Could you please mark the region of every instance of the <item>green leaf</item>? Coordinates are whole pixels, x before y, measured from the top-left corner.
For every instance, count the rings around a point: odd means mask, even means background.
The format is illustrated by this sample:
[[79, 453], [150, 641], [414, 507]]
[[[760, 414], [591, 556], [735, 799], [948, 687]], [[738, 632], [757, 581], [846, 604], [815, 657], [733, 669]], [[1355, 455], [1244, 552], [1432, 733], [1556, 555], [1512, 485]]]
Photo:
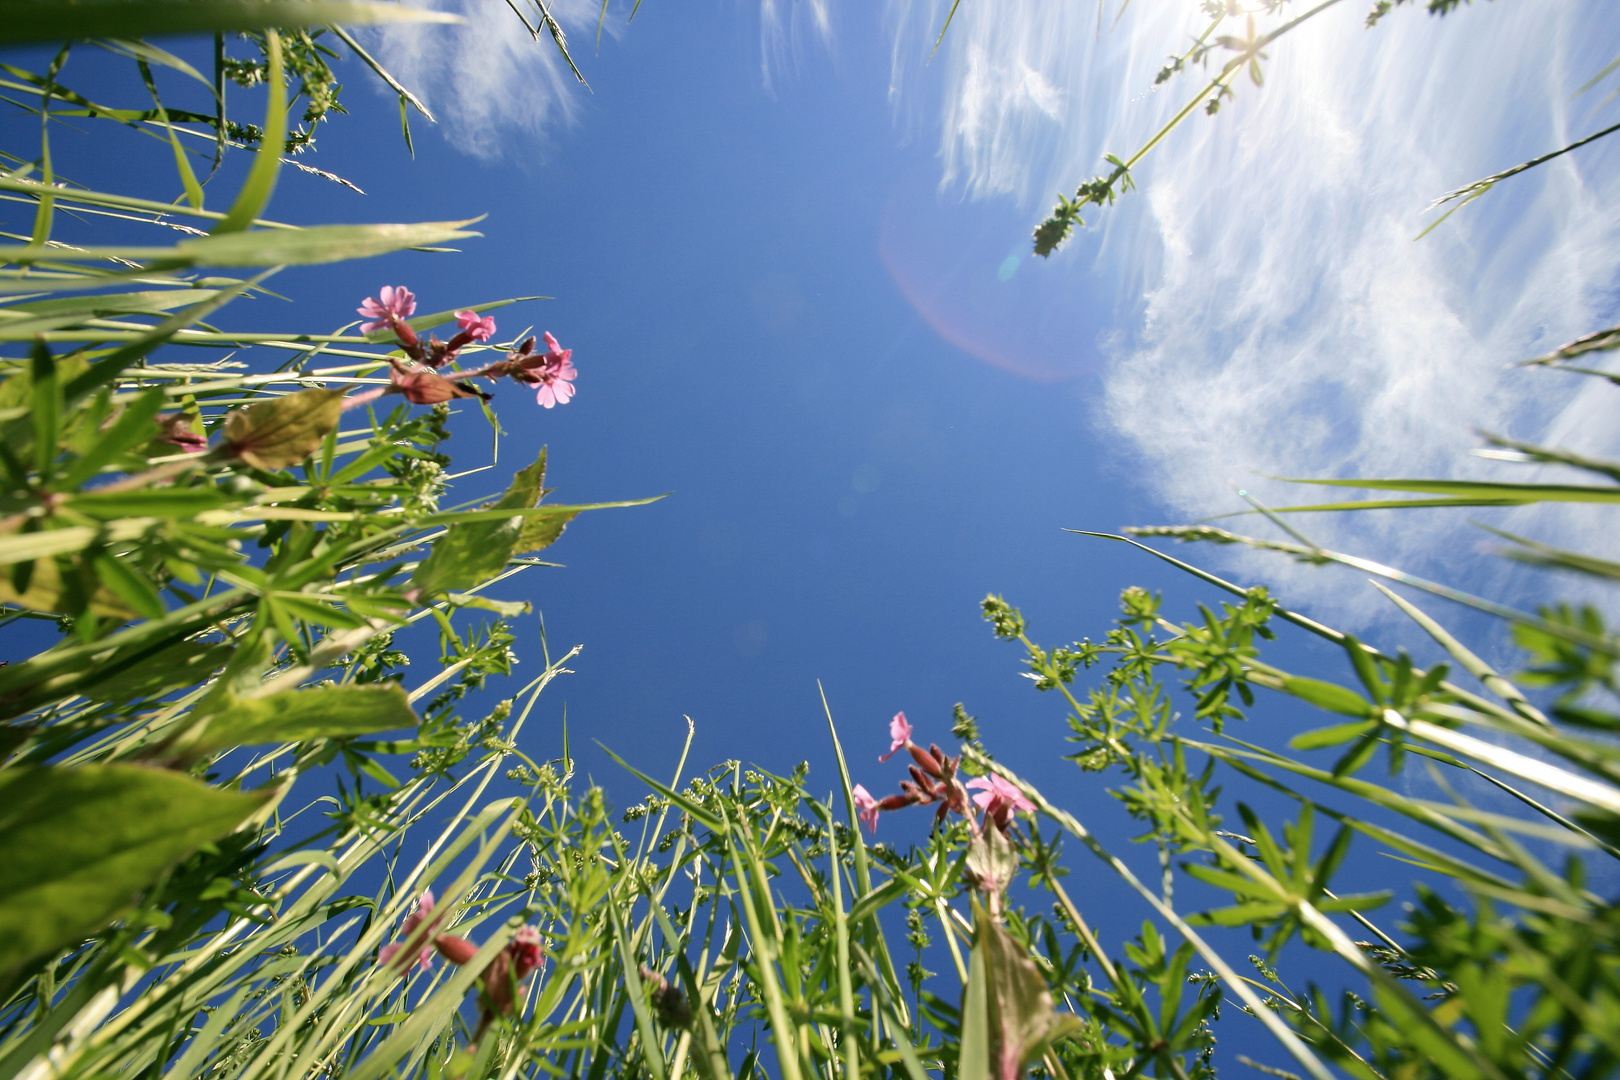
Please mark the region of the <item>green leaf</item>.
[[434, 594], [447, 591], [460, 591], [482, 583], [499, 572], [516, 552], [524, 531], [525, 519], [506, 512], [532, 510], [544, 492], [543, 483], [546, 464], [546, 451], [543, 447], [536, 460], [516, 474], [503, 495], [489, 510], [487, 518], [454, 524], [434, 545], [429, 556], [416, 571], [413, 580], [423, 591]]
[[1288, 744], [1292, 749], [1306, 751], [1339, 745], [1360, 737], [1380, 727], [1380, 721], [1372, 720], [1330, 726], [1302, 733], [1292, 738]]
[[862, 897], [851, 907], [848, 918], [850, 925], [858, 927], [877, 912], [906, 893], [906, 882], [896, 876]]
[[122, 259], [146, 262], [175, 268], [187, 266], [235, 267], [309, 265], [368, 257], [410, 248], [426, 247], [482, 234], [461, 230], [479, 218], [462, 221], [391, 224], [317, 226], [299, 229], [258, 229], [184, 240], [171, 247], [104, 247], [42, 250], [13, 245], [0, 246], [0, 260], [21, 263], [57, 263]]
[[254, 467], [269, 470], [279, 469], [304, 461], [339, 422], [343, 391], [308, 389], [283, 397], [258, 403], [229, 415], [224, 426], [225, 443], [234, 455]]
[[157, 489], [122, 491], [100, 494], [92, 490], [63, 501], [63, 505], [86, 515], [104, 520], [114, 520], [130, 517], [164, 517], [187, 518], [224, 506], [228, 499], [215, 487], [183, 488], [166, 487]]
[[66, 387], [65, 400], [69, 407], [104, 386], [111, 384], [129, 365], [146, 356], [181, 330], [204, 318], [236, 297], [253, 288], [276, 271], [270, 268], [246, 281], [239, 281], [169, 317], [146, 333], [122, 346], [101, 359], [92, 367], [71, 378]]
[[287, 128], [287, 88], [280, 36], [274, 29], [266, 27], [263, 36], [266, 52], [267, 91], [266, 116], [261, 138], [250, 171], [230, 209], [211, 231], [215, 237], [245, 230], [257, 219], [269, 202], [279, 173]]
[[230, 645], [185, 641], [163, 650], [106, 678], [79, 688], [78, 692], [93, 700], [108, 702], [125, 702], [157, 697], [178, 688], [200, 685], [229, 659], [232, 651]]
[[415, 726], [419, 721], [409, 704], [404, 690], [396, 684], [379, 685], [351, 685], [290, 691], [265, 697], [239, 700], [212, 718], [194, 742], [184, 748], [191, 754], [202, 754], [234, 746], [303, 741], [321, 738], [340, 738]]
[[523, 526], [513, 553], [531, 552], [544, 549], [557, 540], [567, 526], [584, 508], [552, 507], [549, 513], [539, 513], [525, 516]]
[[[12, 603], [37, 611], [59, 614], [74, 614], [67, 608], [78, 605], [71, 600], [72, 595], [82, 595], [82, 591], [65, 589], [60, 566], [54, 557], [40, 557], [33, 560], [31, 571], [26, 576], [26, 585], [19, 588], [12, 574], [0, 574], [0, 602]], [[103, 584], [94, 583], [86, 608], [92, 615], [123, 621], [137, 613], [117, 594]], [[65, 529], [0, 538], [0, 542], [25, 540], [35, 537], [56, 537], [66, 533], [84, 533], [83, 543], [78, 547], [86, 547], [94, 538], [94, 529]], [[31, 561], [27, 559], [0, 559], [11, 564]]]
[[462, 590], [481, 584], [499, 572], [511, 557], [521, 534], [522, 518], [514, 516], [498, 522], [481, 521], [452, 527], [434, 543], [428, 558], [420, 565], [413, 576], [414, 585], [429, 594]]
[[199, 302], [217, 294], [218, 290], [192, 289], [173, 289], [156, 291], [107, 294], [88, 297], [66, 297], [10, 306], [0, 310], [0, 341], [26, 340], [36, 334], [80, 323], [88, 319], [130, 314], [161, 315], [180, 305]]
[[419, 525], [448, 525], [476, 522], [505, 521], [514, 518], [544, 518], [556, 512], [568, 512], [572, 517], [585, 511], [646, 505], [665, 497], [661, 495], [647, 498], [590, 504], [547, 506], [532, 507], [527, 509], [493, 508], [465, 511], [451, 511], [428, 515], [416, 520]]
[[[996, 1080], [1022, 1080], [1024, 1067], [1041, 1056], [1048, 1044], [1081, 1024], [1071, 1013], [1057, 1014], [1048, 985], [1023, 946], [981, 908], [976, 893], [972, 899], [975, 939], [970, 959], [969, 982], [963, 997], [963, 1039], [961, 1080], [975, 1080], [966, 1067], [970, 1061], [976, 1069], [982, 1052]], [[984, 1002], [982, 1008], [975, 999], [975, 978], [982, 982]], [[979, 1051], [980, 1027], [989, 1037], [984, 1052]], [[987, 1080], [991, 1073], [987, 1069], [977, 1080]]]
[[[958, 1072], [959, 1080], [990, 1080], [990, 1023], [988, 999], [986, 945], [977, 941], [971, 950], [968, 981], [964, 989], [961, 1007], [961, 1035]], [[977, 897], [972, 899], [976, 923], [981, 915]]]
[[1200, 912], [1189, 917], [1188, 922], [1195, 925], [1212, 925], [1233, 927], [1252, 924], [1263, 925], [1279, 918], [1289, 910], [1286, 904], [1275, 903], [1252, 903]]
[[202, 3], [173, 0], [92, 0], [76, 3], [53, 0], [0, 0], [0, 44], [60, 41], [84, 37], [135, 38], [167, 34], [240, 31], [277, 27], [319, 26], [327, 24], [364, 25], [411, 22], [458, 23], [463, 20], [442, 12], [396, 4], [355, 0], [227, 0]]
[[266, 795], [223, 792], [174, 773], [126, 765], [18, 768], [0, 771], [0, 864], [7, 869], [0, 877], [0, 971], [7, 971], [83, 939], [131, 907], [138, 893], [168, 868], [205, 843], [226, 836], [264, 804]]
[[43, 339], [36, 341], [31, 355], [32, 407], [36, 467], [48, 480], [51, 465], [57, 455], [58, 447], [59, 421], [62, 405], [62, 389], [59, 381], [56, 362]]
[[160, 618], [167, 612], [162, 600], [150, 580], [132, 569], [128, 560], [101, 553], [90, 561], [101, 584], [125, 603], [135, 613], [146, 618]]
[[527, 601], [501, 601], [476, 595], [456, 592], [451, 592], [446, 596], [450, 603], [456, 607], [471, 608], [492, 611], [504, 617], [513, 617], [525, 614], [532, 610], [532, 604]]
[[68, 464], [65, 474], [58, 479], [60, 488], [70, 490], [76, 488], [127, 451], [150, 440], [154, 429], [154, 419], [167, 400], [162, 387], [153, 387], [125, 406], [109, 429], [101, 434], [85, 454]]
[[1522, 483], [1505, 483], [1450, 480], [1360, 479], [1326, 480], [1276, 477], [1286, 482], [1371, 490], [1409, 492], [1434, 496], [1438, 498], [1411, 501], [1387, 500], [1341, 503], [1324, 506], [1280, 507], [1276, 511], [1348, 508], [1354, 509], [1411, 505], [1511, 505], [1543, 501], [1620, 502], [1620, 487]]
[[1321, 709], [1350, 716], [1367, 717], [1375, 712], [1373, 705], [1353, 691], [1335, 684], [1303, 677], [1290, 676], [1283, 678], [1283, 690]]

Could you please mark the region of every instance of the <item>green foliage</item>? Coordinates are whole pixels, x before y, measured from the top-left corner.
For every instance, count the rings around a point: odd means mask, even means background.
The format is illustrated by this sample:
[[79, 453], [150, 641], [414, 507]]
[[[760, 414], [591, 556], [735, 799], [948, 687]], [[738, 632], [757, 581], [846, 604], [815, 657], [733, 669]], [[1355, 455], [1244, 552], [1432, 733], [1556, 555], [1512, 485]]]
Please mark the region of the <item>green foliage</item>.
[[265, 803], [265, 795], [224, 792], [173, 773], [127, 765], [98, 765], [75, 768], [17, 767], [0, 770], [0, 856], [7, 868], [0, 890], [0, 979], [8, 979], [26, 962], [79, 941], [132, 907], [138, 894], [160, 875], [205, 843], [218, 839], [245, 824]]

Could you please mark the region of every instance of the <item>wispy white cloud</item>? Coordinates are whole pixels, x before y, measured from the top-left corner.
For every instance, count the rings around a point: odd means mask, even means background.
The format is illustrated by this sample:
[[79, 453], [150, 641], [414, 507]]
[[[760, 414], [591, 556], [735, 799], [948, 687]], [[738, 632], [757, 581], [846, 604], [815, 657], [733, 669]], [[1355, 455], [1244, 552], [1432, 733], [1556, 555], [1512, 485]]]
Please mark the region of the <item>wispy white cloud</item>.
[[[582, 98], [576, 78], [544, 29], [535, 38], [509, 4], [484, 0], [440, 0], [432, 6], [460, 15], [467, 22], [462, 26], [395, 24], [371, 32], [380, 61], [435, 112], [445, 137], [460, 149], [485, 159], [499, 158], [514, 143], [532, 145], [558, 126], [572, 123]], [[600, 7], [589, 0], [548, 0], [547, 7], [564, 29], [576, 61], [583, 61], [596, 32]], [[541, 22], [533, 0], [514, 0], [532, 26]], [[620, 25], [614, 20], [606, 29], [615, 33]]]
[[[465, 26], [388, 25], [368, 32], [385, 67], [427, 102], [441, 121], [445, 136], [458, 148], [487, 160], [501, 157], [513, 146], [533, 147], [557, 128], [576, 121], [583, 89], [543, 28], [536, 39], [524, 25], [540, 26], [536, 0], [418, 0], [463, 17]], [[833, 0], [758, 0], [759, 78], [768, 93], [784, 73], [796, 70], [808, 46], [830, 53], [835, 45]], [[546, 7], [564, 29], [575, 62], [586, 66], [603, 12], [599, 0], [546, 0]], [[626, 31], [627, 5], [616, 5], [601, 24], [605, 33], [615, 37]], [[1040, 94], [1039, 75], [1031, 73]]]
[[830, 0], [759, 0], [760, 52], [760, 77], [767, 91], [774, 91], [779, 73], [797, 69], [807, 42], [813, 43], [820, 48], [830, 50], [834, 43], [833, 8]]
[[[1229, 480], [1275, 503], [1316, 501], [1325, 489], [1290, 488], [1255, 475], [1501, 475], [1501, 468], [1467, 457], [1476, 426], [1615, 452], [1612, 423], [1592, 425], [1611, 388], [1507, 365], [1613, 319], [1620, 256], [1620, 149], [1600, 144], [1503, 185], [1419, 243], [1423, 207], [1435, 194], [1573, 139], [1597, 126], [1590, 99], [1571, 99], [1573, 89], [1607, 60], [1588, 43], [1611, 40], [1617, 14], [1602, 4], [1477, 5], [1442, 20], [1400, 10], [1375, 31], [1361, 29], [1365, 4], [1347, 3], [1273, 44], [1263, 89], [1244, 82], [1216, 118], [1193, 117], [1137, 169], [1142, 191], [1104, 212], [1055, 259], [1077, 273], [1110, 263], [1141, 291], [1122, 311], [1132, 330], [1113, 355], [1097, 420], [1130, 445], [1137, 476], [1173, 515], [1191, 519], [1240, 507]], [[1196, 27], [1197, 5], [1133, 5], [1118, 28], [1098, 27], [1094, 6], [1018, 0], [988, 5], [963, 1], [941, 51], [940, 149], [944, 179], [973, 197], [1013, 199], [1038, 221], [1054, 192], [1099, 171], [1103, 152], [1129, 154], [1166, 120], [1195, 88], [1196, 71], [1152, 93], [1152, 79], [1168, 53], [1184, 49]], [[1438, 574], [1479, 536], [1455, 516], [1424, 522], [1373, 513], [1305, 518], [1318, 540]], [[924, 0], [896, 0], [888, 10], [896, 38], [893, 86], [910, 93], [944, 7]], [[1613, 532], [1568, 509], [1508, 521], [1615, 554]], [[1265, 569], [1306, 595], [1331, 587], [1324, 576], [1271, 563]]]

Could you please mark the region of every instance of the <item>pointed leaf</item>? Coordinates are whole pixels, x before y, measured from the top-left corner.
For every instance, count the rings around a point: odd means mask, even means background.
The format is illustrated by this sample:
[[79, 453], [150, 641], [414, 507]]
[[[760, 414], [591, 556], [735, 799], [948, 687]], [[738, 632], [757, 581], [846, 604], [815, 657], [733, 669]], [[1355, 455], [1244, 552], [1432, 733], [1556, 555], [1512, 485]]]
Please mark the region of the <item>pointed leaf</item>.
[[197, 742], [186, 748], [189, 753], [200, 754], [234, 746], [303, 741], [320, 738], [339, 738], [416, 726], [418, 719], [408, 703], [405, 691], [396, 684], [380, 685], [351, 685], [292, 691], [238, 701], [208, 721]]
[[308, 389], [281, 398], [261, 402], [231, 413], [227, 418], [224, 430], [226, 444], [235, 456], [257, 468], [275, 470], [299, 463], [308, 457], [339, 421], [343, 391]]
[[0, 864], [7, 869], [0, 877], [0, 972], [72, 944], [97, 931], [132, 905], [138, 893], [169, 867], [205, 843], [228, 834], [265, 803], [266, 795], [223, 792], [176, 773], [125, 765], [16, 768], [0, 771]]

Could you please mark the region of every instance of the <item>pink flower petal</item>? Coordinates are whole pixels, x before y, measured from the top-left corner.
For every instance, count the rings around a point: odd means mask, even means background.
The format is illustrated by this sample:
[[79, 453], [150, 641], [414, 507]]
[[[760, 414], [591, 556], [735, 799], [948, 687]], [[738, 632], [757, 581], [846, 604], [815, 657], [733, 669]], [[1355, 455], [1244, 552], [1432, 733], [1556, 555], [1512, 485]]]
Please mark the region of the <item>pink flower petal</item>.
[[913, 730], [903, 711], [897, 713], [891, 721], [890, 726], [891, 746], [888, 752], [879, 758], [879, 762], [885, 762], [901, 749], [905, 747], [910, 740]]
[[877, 800], [860, 784], [855, 784], [851, 790], [856, 803], [857, 817], [861, 824], [875, 834], [880, 808]]

